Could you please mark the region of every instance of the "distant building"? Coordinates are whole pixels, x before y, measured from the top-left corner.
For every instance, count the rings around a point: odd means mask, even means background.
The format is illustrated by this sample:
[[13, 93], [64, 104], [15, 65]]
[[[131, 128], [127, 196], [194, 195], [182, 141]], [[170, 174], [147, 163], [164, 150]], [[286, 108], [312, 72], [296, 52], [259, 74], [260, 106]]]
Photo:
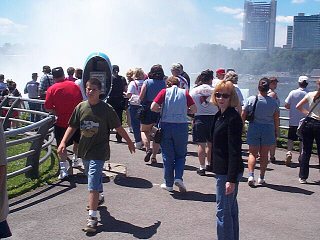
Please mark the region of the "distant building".
[[244, 11], [243, 34], [243, 39], [241, 42], [241, 50], [265, 50], [269, 51], [273, 50], [275, 42], [275, 32], [276, 18], [276, 14], [277, 0], [271, 0], [270, 3], [259, 1], [260, 2], [248, 1], [246, 0], [244, 4]]
[[287, 26], [287, 38], [286, 45], [283, 46], [283, 48], [292, 48], [293, 36], [293, 26]]
[[304, 12], [297, 15], [299, 16], [294, 16], [293, 37], [292, 48], [298, 50], [319, 49], [320, 49], [320, 14], [317, 15], [305, 16]]

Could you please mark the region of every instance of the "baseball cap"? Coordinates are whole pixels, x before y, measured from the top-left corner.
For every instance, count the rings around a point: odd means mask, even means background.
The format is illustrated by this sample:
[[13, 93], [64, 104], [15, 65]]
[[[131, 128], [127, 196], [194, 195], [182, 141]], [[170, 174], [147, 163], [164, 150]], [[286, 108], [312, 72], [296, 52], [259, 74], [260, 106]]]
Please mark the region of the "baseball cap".
[[225, 74], [225, 69], [221, 68], [219, 68], [216, 70], [216, 74]]
[[52, 74], [53, 78], [59, 78], [64, 76], [64, 71], [62, 67], [57, 67], [52, 69]]
[[308, 77], [306, 76], [300, 76], [298, 80], [299, 83], [301, 83], [305, 81], [306, 83], [308, 81]]

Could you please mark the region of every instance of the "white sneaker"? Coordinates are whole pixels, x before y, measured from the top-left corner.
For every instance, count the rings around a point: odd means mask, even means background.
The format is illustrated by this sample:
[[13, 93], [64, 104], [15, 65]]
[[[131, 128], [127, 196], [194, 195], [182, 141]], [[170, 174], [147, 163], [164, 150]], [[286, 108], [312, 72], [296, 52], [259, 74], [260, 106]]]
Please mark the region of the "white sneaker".
[[307, 183], [306, 179], [299, 178], [300, 185], [301, 184], [306, 184]]
[[253, 176], [249, 176], [248, 178], [248, 182], [247, 180], [249, 186], [255, 186], [255, 180]]
[[291, 151], [289, 151], [286, 153], [286, 157], [285, 164], [286, 166], [290, 166], [291, 161], [292, 159], [292, 155]]
[[60, 173], [58, 177], [59, 180], [61, 180], [67, 177], [68, 177], [68, 171], [70, 167], [69, 162], [67, 161], [63, 162], [60, 162]]
[[96, 232], [97, 228], [97, 226], [98, 222], [97, 217], [93, 217], [89, 216], [87, 220], [87, 222], [86, 227], [82, 229], [85, 232], [92, 233]]
[[260, 178], [259, 176], [258, 180], [258, 184], [264, 184], [265, 182], [264, 178]]
[[169, 187], [165, 185], [167, 184], [163, 183], [160, 185], [161, 188], [170, 192], [174, 191], [173, 190], [173, 187]]
[[140, 149], [140, 151], [143, 147], [143, 143], [141, 142], [136, 142], [135, 144], [135, 148], [138, 149]]
[[176, 179], [174, 182], [174, 184], [178, 187], [180, 192], [186, 192], [187, 190], [182, 180], [180, 179]]

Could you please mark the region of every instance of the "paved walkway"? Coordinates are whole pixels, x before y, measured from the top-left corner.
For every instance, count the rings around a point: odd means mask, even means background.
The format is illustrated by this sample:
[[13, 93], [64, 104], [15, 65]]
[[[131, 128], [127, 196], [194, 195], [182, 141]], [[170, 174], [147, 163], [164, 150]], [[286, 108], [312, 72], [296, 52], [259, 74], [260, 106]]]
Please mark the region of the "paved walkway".
[[[186, 194], [166, 192], [158, 187], [162, 181], [162, 169], [161, 156], [157, 155], [159, 163], [154, 166], [143, 162], [144, 154], [141, 150], [131, 156], [125, 144], [119, 144], [112, 142], [111, 147], [112, 151], [111, 156], [112, 162], [116, 162], [127, 166], [127, 177], [119, 176], [113, 180], [104, 184], [104, 190], [106, 202], [99, 210], [100, 220], [97, 233], [91, 239], [173, 239], [177, 240], [196, 239], [216, 239], [215, 208], [215, 181], [213, 173], [203, 177], [196, 175], [198, 164], [195, 145], [190, 144], [188, 148], [189, 152], [187, 159], [184, 178], [188, 190]], [[311, 162], [309, 184], [303, 185], [298, 183], [298, 177], [297, 154], [294, 155], [294, 163], [292, 167], [286, 167], [283, 163], [285, 150], [278, 150], [276, 156], [279, 161], [275, 164], [269, 164], [266, 176], [267, 185], [251, 188], [246, 184], [247, 168], [240, 184], [238, 199], [240, 211], [240, 239], [293, 240], [310, 240], [319, 239], [320, 227], [320, 210], [319, 206], [320, 192], [320, 175], [317, 158], [313, 156]], [[81, 230], [84, 226], [87, 215], [85, 208], [87, 201], [86, 178], [79, 176], [66, 181], [48, 185], [10, 201], [11, 214], [7, 217], [12, 230], [14, 240], [73, 239], [88, 239], [93, 236], [88, 236]]]

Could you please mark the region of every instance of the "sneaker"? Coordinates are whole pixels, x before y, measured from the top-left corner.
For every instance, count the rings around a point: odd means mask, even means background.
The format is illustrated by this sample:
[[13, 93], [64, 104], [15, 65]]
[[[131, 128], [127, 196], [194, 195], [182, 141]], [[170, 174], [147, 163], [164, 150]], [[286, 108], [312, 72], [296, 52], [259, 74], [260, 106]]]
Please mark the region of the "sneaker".
[[286, 166], [290, 166], [291, 161], [292, 159], [292, 155], [291, 151], [289, 151], [286, 153], [286, 157], [285, 164]]
[[140, 149], [141, 150], [143, 146], [143, 143], [141, 142], [136, 142], [135, 144], [135, 148], [138, 149]]
[[299, 178], [300, 185], [301, 184], [306, 184], [307, 183], [306, 179]]
[[174, 182], [174, 184], [178, 187], [180, 192], [186, 192], [187, 190], [182, 180], [180, 179], [176, 179]]
[[152, 154], [152, 150], [150, 148], [146, 153], [146, 155], [144, 159], [145, 162], [149, 162], [150, 160], [150, 158]]
[[[100, 200], [99, 198], [98, 205], [98, 209], [100, 205], [101, 206], [105, 201], [104, 196], [102, 196]], [[91, 210], [90, 209], [89, 205], [87, 205], [86, 208], [87, 211]]]
[[68, 177], [68, 171], [70, 167], [69, 162], [67, 161], [63, 162], [60, 162], [60, 173], [58, 177], [59, 180], [63, 180], [64, 178]]
[[165, 185], [167, 184], [163, 183], [160, 185], [161, 188], [170, 192], [174, 191], [173, 190], [173, 187], [169, 187]]
[[85, 228], [81, 229], [85, 232], [92, 233], [96, 232], [97, 228], [97, 226], [98, 222], [97, 217], [93, 217], [89, 216], [87, 220], [87, 224]]
[[248, 178], [248, 182], [247, 180], [249, 186], [255, 186], [255, 180], [253, 176], [249, 176]]
[[259, 176], [258, 180], [258, 184], [264, 184], [265, 183], [265, 179], [264, 178], [260, 178]]
[[276, 158], [274, 157], [270, 157], [270, 160], [268, 160], [272, 163], [275, 163], [276, 162]]
[[73, 153], [72, 160], [72, 167], [75, 168], [76, 168], [80, 166], [80, 161], [78, 161], [82, 159], [80, 158], [76, 158], [78, 157], [74, 154]]
[[204, 170], [211, 172], [213, 171], [213, 169], [212, 165], [206, 165], [206, 169]]
[[201, 176], [205, 176], [206, 175], [205, 171], [207, 170], [203, 169], [197, 169], [197, 174]]

